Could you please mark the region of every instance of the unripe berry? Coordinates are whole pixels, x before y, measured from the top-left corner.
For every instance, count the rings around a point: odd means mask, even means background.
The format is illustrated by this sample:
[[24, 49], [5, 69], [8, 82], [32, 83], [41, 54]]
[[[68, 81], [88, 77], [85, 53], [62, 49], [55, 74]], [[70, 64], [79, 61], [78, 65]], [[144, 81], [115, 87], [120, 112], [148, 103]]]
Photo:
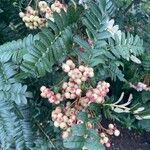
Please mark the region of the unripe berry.
[[41, 93], [42, 92], [47, 88], [44, 86], [42, 86], [40, 89]]
[[63, 63], [62, 69], [63, 67], [64, 72], [69, 72], [70, 71], [70, 67], [68, 65], [64, 64]]
[[61, 113], [60, 112], [57, 116], [58, 118], [62, 118], [63, 114]]
[[103, 139], [100, 139], [100, 143], [103, 144], [104, 144], [104, 143]]
[[26, 9], [28, 11], [30, 11], [34, 9], [30, 6], [27, 6]]
[[60, 107], [56, 107], [55, 112], [56, 113], [58, 114], [62, 112], [62, 109]]
[[70, 97], [70, 99], [75, 99], [76, 97], [76, 95], [75, 94], [71, 94]]
[[112, 124], [110, 124], [108, 125], [109, 129], [114, 129], [114, 125]]
[[120, 132], [117, 128], [114, 132], [115, 137], [116, 136], [119, 136], [120, 134]]
[[96, 103], [102, 103], [103, 102], [103, 98], [102, 97], [98, 97], [96, 100]]
[[66, 98], [69, 99], [70, 99], [70, 93], [66, 92], [65, 95]]
[[68, 85], [67, 82], [64, 82], [62, 88], [65, 89], [69, 86]]
[[40, 97], [47, 98], [47, 94], [45, 93], [41, 93], [40, 95], [42, 96]]
[[61, 95], [62, 94], [58, 93], [57, 92], [56, 97], [59, 101], [61, 99]]
[[64, 122], [68, 122], [69, 118], [67, 116], [63, 116], [63, 120]]
[[79, 79], [76, 79], [75, 82], [79, 85], [83, 82]]
[[56, 121], [55, 120], [54, 125], [55, 127], [59, 127], [59, 123]]
[[37, 22], [33, 22], [34, 27], [38, 27], [38, 23]]
[[22, 19], [25, 15], [23, 12], [20, 12], [19, 15]]
[[77, 95], [80, 96], [82, 91], [80, 90], [82, 89], [77, 89], [76, 92]]
[[71, 118], [72, 120], [76, 120], [76, 116], [74, 115], [72, 115]]
[[106, 135], [105, 134], [105, 133], [102, 132], [100, 135], [103, 139]]
[[81, 81], [86, 81], [88, 79], [86, 78], [88, 77], [82, 76]]
[[105, 146], [108, 148], [111, 146], [109, 142], [105, 143]]
[[68, 131], [64, 131], [62, 135], [62, 138], [65, 139], [69, 136], [69, 132]]
[[45, 1], [41, 1], [38, 3], [39, 7], [47, 7], [48, 6], [46, 2]]
[[104, 137], [103, 139], [104, 143], [107, 143], [109, 141], [108, 137]]
[[38, 22], [39, 17], [38, 16], [34, 16], [33, 21]]
[[63, 122], [60, 123], [60, 128], [62, 129], [66, 129], [67, 128], [67, 124]]
[[94, 72], [90, 72], [89, 75], [89, 77], [92, 77], [90, 78], [94, 77]]
[[69, 60], [66, 61], [66, 64], [70, 66], [73, 64], [74, 64], [73, 61], [69, 59]]
[[85, 68], [82, 64], [81, 66], [80, 64], [79, 69], [81, 72], [84, 72]]

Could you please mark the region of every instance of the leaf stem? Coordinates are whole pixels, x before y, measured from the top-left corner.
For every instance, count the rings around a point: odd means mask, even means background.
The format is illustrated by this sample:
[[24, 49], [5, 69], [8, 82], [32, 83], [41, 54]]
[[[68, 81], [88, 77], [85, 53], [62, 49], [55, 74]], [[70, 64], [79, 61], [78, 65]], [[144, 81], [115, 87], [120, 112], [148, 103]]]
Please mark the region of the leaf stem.
[[[50, 138], [43, 129], [40, 124], [36, 121], [35, 122], [36, 124], [41, 131], [46, 137], [50, 143], [53, 147], [54, 148], [57, 150], [58, 150], [56, 146], [55, 148], [55, 146]], [[35, 120], [35, 119], [34, 118], [34, 120]]]

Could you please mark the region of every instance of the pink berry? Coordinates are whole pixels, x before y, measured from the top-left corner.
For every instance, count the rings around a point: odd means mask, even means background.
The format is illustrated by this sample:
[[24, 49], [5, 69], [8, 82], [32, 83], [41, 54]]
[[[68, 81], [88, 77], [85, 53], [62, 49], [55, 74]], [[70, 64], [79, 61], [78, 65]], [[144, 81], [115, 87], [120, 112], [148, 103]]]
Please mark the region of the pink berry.
[[110, 124], [108, 125], [109, 129], [114, 129], [114, 125], [112, 124]]
[[108, 149], [111, 145], [108, 141], [105, 145]]
[[61, 122], [60, 125], [61, 130], [62, 129], [66, 129], [67, 128], [67, 124], [65, 122]]
[[41, 93], [42, 92], [47, 88], [44, 86], [42, 86], [40, 89]]
[[116, 136], [119, 136], [120, 134], [120, 132], [117, 128], [114, 132], [115, 137]]
[[65, 139], [69, 136], [69, 132], [68, 131], [64, 131], [62, 135], [62, 138]]
[[60, 107], [56, 107], [55, 112], [56, 113], [58, 114], [62, 112], [61, 108]]
[[61, 114], [60, 112], [57, 116], [58, 118], [62, 118], [63, 116], [62, 112]]
[[82, 91], [80, 90], [82, 89], [77, 89], [76, 92], [77, 95], [80, 96]]
[[55, 127], [59, 127], [59, 123], [56, 121], [55, 120], [54, 125]]
[[107, 143], [109, 141], [108, 137], [104, 137], [103, 139], [104, 143]]
[[66, 61], [66, 64], [70, 66], [73, 64], [74, 64], [73, 61], [69, 59], [69, 60]]
[[65, 95], [66, 98], [69, 99], [70, 99], [70, 93], [66, 92]]
[[100, 135], [102, 138], [106, 136], [105, 133], [102, 132]]
[[61, 99], [61, 95], [62, 94], [58, 93], [57, 92], [56, 97], [58, 100]]

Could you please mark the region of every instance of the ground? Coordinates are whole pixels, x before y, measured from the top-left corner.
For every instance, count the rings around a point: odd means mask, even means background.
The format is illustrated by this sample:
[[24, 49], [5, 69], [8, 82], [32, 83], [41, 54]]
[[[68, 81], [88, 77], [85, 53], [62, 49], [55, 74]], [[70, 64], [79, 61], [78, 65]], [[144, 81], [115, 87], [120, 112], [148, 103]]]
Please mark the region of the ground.
[[131, 131], [127, 129], [121, 129], [121, 135], [118, 137], [113, 137], [111, 141], [112, 141], [112, 146], [106, 150], [150, 150], [150, 133], [139, 133], [136, 131]]

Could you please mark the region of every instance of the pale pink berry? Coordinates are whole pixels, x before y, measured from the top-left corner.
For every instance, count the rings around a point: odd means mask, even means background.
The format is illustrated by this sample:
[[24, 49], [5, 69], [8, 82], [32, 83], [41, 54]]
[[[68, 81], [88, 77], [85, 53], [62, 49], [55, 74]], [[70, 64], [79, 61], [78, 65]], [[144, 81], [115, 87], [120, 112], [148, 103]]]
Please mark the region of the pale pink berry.
[[89, 77], [92, 77], [90, 78], [94, 77], [94, 72], [90, 72], [89, 75]]
[[48, 6], [46, 2], [45, 1], [40, 1], [38, 4], [40, 9], [42, 6], [44, 8]]
[[40, 95], [42, 96], [40, 97], [47, 98], [47, 94], [45, 93], [41, 93]]
[[89, 90], [86, 94], [87, 97], [91, 97], [92, 95], [92, 91]]
[[67, 123], [68, 123], [69, 126], [72, 126], [73, 124], [73, 120], [71, 119], [69, 119]]
[[69, 72], [70, 71], [70, 67], [68, 65], [64, 64], [63, 63], [62, 67], [64, 71], [65, 72]]
[[105, 146], [108, 148], [112, 145], [108, 142], [104, 144], [106, 145]]
[[69, 59], [69, 60], [66, 61], [66, 64], [70, 66], [73, 64], [74, 64], [73, 61]]
[[70, 93], [66, 92], [65, 95], [66, 98], [69, 99], [70, 99]]
[[81, 81], [86, 81], [88, 79], [86, 78], [88, 77], [82, 76]]
[[108, 137], [104, 137], [103, 139], [104, 143], [107, 143], [109, 141]]
[[69, 136], [69, 132], [68, 131], [64, 131], [62, 135], [62, 138], [65, 139]]
[[58, 100], [61, 99], [61, 95], [62, 94], [58, 93], [57, 92], [56, 97]]
[[102, 138], [100, 141], [101, 144], [104, 144], [104, 142]]
[[42, 92], [47, 88], [44, 86], [42, 86], [40, 89], [41, 93]]
[[80, 90], [82, 89], [77, 89], [76, 92], [77, 95], [80, 96], [82, 91]]
[[56, 113], [58, 114], [62, 112], [62, 109], [60, 107], [56, 107], [55, 112]]
[[105, 133], [102, 132], [100, 135], [102, 138], [106, 136]]
[[79, 69], [81, 72], [84, 72], [85, 68], [82, 64], [81, 66], [80, 64]]
[[70, 97], [70, 99], [75, 99], [76, 97], [76, 95], [75, 94], [71, 94]]
[[61, 113], [60, 112], [57, 116], [58, 118], [62, 118], [63, 114]]
[[64, 82], [62, 88], [65, 89], [66, 89], [68, 85], [67, 82]]
[[67, 116], [63, 116], [63, 121], [66, 122], [67, 122], [69, 118]]
[[52, 116], [51, 114], [52, 118], [56, 119], [57, 118], [57, 114], [54, 112], [52, 112]]
[[112, 124], [110, 124], [108, 125], [109, 129], [114, 129], [114, 125]]
[[25, 15], [23, 12], [20, 12], [19, 15], [22, 19]]
[[67, 128], [67, 124], [65, 122], [61, 122], [60, 125], [61, 130], [62, 129], [66, 129]]
[[120, 134], [120, 132], [117, 128], [114, 132], [115, 137], [116, 136], [119, 136]]
[[59, 127], [59, 123], [56, 121], [55, 120], [54, 125], [55, 127]]
[[76, 120], [76, 116], [74, 115], [72, 115], [71, 118], [72, 120]]
[[79, 79], [76, 79], [75, 82], [79, 85], [83, 82]]

